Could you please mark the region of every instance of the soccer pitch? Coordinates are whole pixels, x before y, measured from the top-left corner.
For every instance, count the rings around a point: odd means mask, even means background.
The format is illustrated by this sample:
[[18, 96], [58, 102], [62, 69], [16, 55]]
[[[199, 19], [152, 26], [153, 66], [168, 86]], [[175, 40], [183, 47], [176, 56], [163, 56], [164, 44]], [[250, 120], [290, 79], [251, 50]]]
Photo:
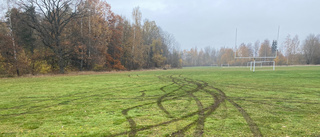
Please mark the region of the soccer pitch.
[[275, 71], [257, 68], [255, 73], [246, 68], [195, 67], [180, 69], [107, 73], [103, 74], [44, 76], [0, 79], [0, 136], [305, 136], [320, 136], [320, 66], [277, 67]]

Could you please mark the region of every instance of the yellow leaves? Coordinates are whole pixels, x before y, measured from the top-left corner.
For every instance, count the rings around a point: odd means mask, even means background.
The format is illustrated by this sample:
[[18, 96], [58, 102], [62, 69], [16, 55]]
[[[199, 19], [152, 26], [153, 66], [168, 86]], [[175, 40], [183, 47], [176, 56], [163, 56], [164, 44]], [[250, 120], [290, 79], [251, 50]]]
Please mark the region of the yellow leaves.
[[0, 53], [0, 72], [1, 74], [3, 70], [4, 72], [3, 64], [4, 63], [2, 63], [4, 59], [1, 55]]
[[180, 65], [181, 63], [182, 65], [183, 61], [180, 57], [179, 62]]
[[165, 59], [166, 61], [166, 57], [163, 57], [161, 54], [157, 53], [155, 54], [154, 55], [152, 59], [153, 61], [156, 65], [156, 67], [162, 67], [164, 64]]
[[281, 52], [278, 52], [278, 54], [276, 58], [273, 60], [275, 61], [277, 65], [282, 65], [286, 64], [286, 59]]
[[99, 64], [95, 64], [93, 70], [94, 71], [104, 71], [105, 70], [104, 65]]
[[151, 45], [149, 46], [151, 46], [154, 53], [162, 54], [163, 52], [162, 47], [161, 49], [162, 43], [160, 39], [156, 39], [154, 40], [153, 40]]
[[10, 33], [10, 32], [9, 28], [8, 28], [6, 23], [4, 22], [0, 22], [0, 34], [5, 35], [9, 33]]
[[40, 61], [35, 61], [34, 64], [34, 71], [40, 73], [41, 74], [45, 74], [51, 71], [51, 67], [48, 63], [47, 65], [47, 61], [43, 60], [38, 60]]
[[233, 62], [234, 58], [234, 53], [232, 49], [228, 48], [224, 49], [221, 49], [220, 52], [222, 54], [220, 62], [220, 64], [226, 64], [231, 63], [232, 60]]

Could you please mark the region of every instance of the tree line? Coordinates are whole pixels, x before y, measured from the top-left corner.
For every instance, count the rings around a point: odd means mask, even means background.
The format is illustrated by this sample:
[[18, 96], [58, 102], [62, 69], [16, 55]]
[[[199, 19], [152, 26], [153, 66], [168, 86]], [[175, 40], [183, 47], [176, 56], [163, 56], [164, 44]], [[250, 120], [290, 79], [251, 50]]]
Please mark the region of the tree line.
[[[182, 67], [181, 56], [177, 48], [174, 36], [164, 31], [153, 21], [146, 19], [142, 22], [142, 14], [139, 7], [134, 8], [132, 14], [132, 23], [125, 17], [115, 14], [108, 3], [102, 0], [84, 0], [80, 1], [72, 0], [26, 0], [14, 4], [8, 3], [8, 9], [5, 19], [0, 22], [0, 74], [5, 75], [42, 74], [47, 73], [64, 73], [67, 71], [76, 71], [91, 70], [98, 71], [143, 69], [169, 67], [177, 68]], [[10, 5], [15, 5], [13, 9]]]
[[296, 34], [293, 38], [289, 34], [278, 50], [278, 45], [277, 41], [271, 41], [267, 39], [262, 42], [258, 40], [254, 44], [250, 43], [247, 44], [243, 43], [235, 48], [231, 48], [221, 47], [220, 49], [216, 49], [208, 46], [203, 49], [199, 49], [196, 47], [189, 50], [185, 50], [182, 52], [183, 66], [216, 66], [225, 65], [242, 66], [246, 66], [248, 62], [252, 61], [252, 59], [244, 59], [234, 58], [237, 57], [277, 57], [274, 59], [262, 58], [263, 61], [275, 61], [277, 65], [292, 65], [315, 64], [320, 64], [320, 35], [309, 34], [306, 39], [300, 42], [299, 38]]
[[235, 56], [240, 57], [255, 57], [278, 56], [274, 60], [279, 65], [314, 64], [320, 64], [320, 35], [311, 34], [305, 39], [301, 43], [297, 35], [292, 38], [289, 34], [278, 51], [277, 41], [270, 41], [267, 39], [262, 42], [258, 41], [254, 43], [242, 43], [236, 48], [221, 47], [219, 50], [208, 46], [203, 49], [193, 48], [186, 50], [180, 51], [174, 38], [174, 36], [164, 31], [153, 21], [146, 19], [142, 21], [142, 14], [138, 6], [132, 10], [132, 21], [113, 12], [110, 5], [106, 2], [102, 0], [21, 0], [16, 3], [12, 3], [8, 0], [8, 11], [6, 12], [5, 19], [0, 21], [0, 75], [5, 75], [9, 76], [29, 74], [62, 73], [73, 71], [92, 71], [128, 70], [161, 68], [180, 68], [183, 66], [195, 66], [230, 65], [245, 66], [251, 59], [236, 59]]

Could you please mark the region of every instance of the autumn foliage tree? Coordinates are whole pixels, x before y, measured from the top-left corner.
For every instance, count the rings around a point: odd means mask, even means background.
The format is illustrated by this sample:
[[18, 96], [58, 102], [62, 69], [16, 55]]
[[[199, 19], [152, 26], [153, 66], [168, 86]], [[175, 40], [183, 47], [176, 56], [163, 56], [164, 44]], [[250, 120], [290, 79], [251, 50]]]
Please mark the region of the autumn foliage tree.
[[[253, 57], [254, 54], [250, 43], [246, 45], [247, 44], [242, 43], [238, 49], [237, 48], [236, 56], [239, 57]], [[247, 62], [251, 61], [251, 59], [238, 59], [237, 61], [238, 65], [246, 65]]]
[[114, 15], [114, 13], [111, 13], [111, 14], [108, 21], [109, 21], [109, 30], [111, 30], [111, 36], [110, 43], [108, 47], [107, 60], [107, 67], [113, 69], [120, 70], [124, 70], [125, 68], [121, 63], [121, 57], [123, 56], [122, 39], [122, 34], [124, 26], [123, 25], [123, 19], [118, 15]]
[[10, 36], [8, 34], [8, 30], [5, 30], [4, 27], [4, 23], [1, 23], [1, 30], [2, 30], [0, 34], [0, 71], [1, 71], [0, 73], [3, 74], [13, 75], [14, 74], [13, 63], [15, 62], [13, 56], [12, 44], [10, 40]]
[[262, 57], [267, 57], [272, 56], [271, 46], [270, 45], [270, 41], [266, 39], [266, 41], [265, 39], [263, 43], [261, 43], [261, 44], [259, 52], [259, 56]]
[[218, 61], [220, 65], [221, 64], [232, 64], [234, 61], [234, 51], [230, 48], [221, 48], [219, 53], [219, 57], [220, 57]]
[[[52, 50], [55, 56], [61, 73], [65, 73], [65, 67], [67, 66], [70, 49], [70, 45], [67, 39], [63, 35], [66, 27], [72, 19], [80, 15], [80, 11], [76, 10], [72, 11], [71, 7], [75, 2], [71, 0], [58, 0], [54, 1], [46, 0], [39, 0], [37, 1], [26, 1], [22, 4], [24, 9], [26, 10], [35, 8], [34, 9], [39, 12], [32, 14], [33, 13], [27, 14], [30, 18], [30, 22], [27, 22], [29, 26], [38, 32], [41, 38], [44, 45]], [[39, 18], [38, 14], [43, 18]]]
[[138, 7], [133, 9], [132, 15], [133, 23], [127, 19], [118, 15], [111, 10], [111, 6], [106, 2], [102, 0], [53, 0], [22, 1], [16, 6], [20, 8], [9, 8], [8, 12], [10, 16], [6, 16], [6, 20], [1, 21], [0, 48], [1, 57], [0, 68], [1, 74], [19, 75], [27, 74], [52, 73], [65, 73], [66, 71], [91, 70], [97, 71], [114, 70], [126, 70], [139, 69], [160, 68], [166, 66], [182, 67], [182, 62], [180, 52], [176, 50], [169, 50], [169, 47], [174, 47], [171, 41], [173, 36], [170, 37], [153, 21], [146, 20], [142, 23], [142, 14]]
[[[236, 49], [228, 48], [224, 47], [217, 49], [208, 46], [204, 48], [199, 48], [195, 47], [190, 49], [180, 50], [179, 45], [174, 39], [173, 35], [166, 32], [154, 21], [146, 19], [142, 19], [142, 14], [138, 6], [132, 10], [132, 21], [113, 12], [110, 5], [106, 1], [100, 0], [57, 0], [53, 1], [49, 0], [38, 0], [36, 1], [20, 1], [18, 8], [9, 8], [6, 19], [1, 21], [0, 30], [0, 73], [14, 75], [49, 73], [62, 73], [70, 71], [75, 71], [92, 70], [96, 71], [117, 70], [128, 70], [170, 67], [195, 66], [209, 66], [225, 64], [234, 65], [245, 65], [251, 59], [235, 59], [234, 55], [246, 57], [253, 56], [266, 57], [275, 56], [276, 51], [279, 56], [274, 60], [279, 64], [284, 64], [285, 59], [290, 62], [289, 64], [320, 64], [320, 59], [319, 36], [310, 35], [301, 46], [297, 37], [292, 38], [288, 37], [283, 47], [287, 54], [283, 54], [281, 50], [277, 52], [277, 44], [266, 40], [261, 43], [257, 41], [252, 45], [243, 43]], [[270, 61], [273, 59], [263, 59]]]

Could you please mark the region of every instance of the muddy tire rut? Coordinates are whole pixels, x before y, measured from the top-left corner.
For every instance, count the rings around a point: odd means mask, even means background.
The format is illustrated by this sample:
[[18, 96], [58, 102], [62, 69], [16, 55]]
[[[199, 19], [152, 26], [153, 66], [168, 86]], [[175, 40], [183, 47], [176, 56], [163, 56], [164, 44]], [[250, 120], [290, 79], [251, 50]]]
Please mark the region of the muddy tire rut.
[[[139, 105], [124, 109], [122, 112], [123, 116], [125, 116], [130, 127], [130, 130], [124, 132], [111, 135], [109, 136], [115, 136], [126, 135], [130, 137], [137, 136], [137, 132], [149, 130], [156, 127], [165, 126], [192, 117], [197, 116], [197, 118], [190, 123], [181, 128], [176, 131], [172, 132], [169, 136], [185, 136], [185, 132], [189, 131], [193, 128], [193, 136], [203, 136], [204, 132], [205, 122], [208, 117], [218, 108], [219, 108], [222, 103], [227, 101], [231, 103], [240, 113], [247, 123], [251, 131], [252, 135], [257, 137], [263, 136], [258, 127], [255, 123], [250, 116], [239, 104], [235, 103], [232, 99], [227, 97], [223, 91], [211, 85], [206, 82], [183, 77], [182, 75], [174, 76], [157, 76], [161, 80], [167, 79], [169, 84], [158, 89], [165, 93], [152, 102]], [[157, 108], [163, 112], [170, 120], [159, 123], [158, 124], [142, 126], [137, 126], [137, 124], [132, 117], [128, 115], [128, 112], [133, 109], [137, 109], [151, 104], [156, 104]], [[171, 101], [181, 98], [186, 96], [190, 98], [195, 102], [197, 107], [195, 111], [178, 117], [173, 115], [170, 110], [163, 105], [164, 102]], [[204, 105], [200, 98], [194, 94], [198, 92], [205, 93], [209, 95], [212, 101], [208, 106], [204, 106]], [[145, 96], [145, 90], [141, 96]]]

